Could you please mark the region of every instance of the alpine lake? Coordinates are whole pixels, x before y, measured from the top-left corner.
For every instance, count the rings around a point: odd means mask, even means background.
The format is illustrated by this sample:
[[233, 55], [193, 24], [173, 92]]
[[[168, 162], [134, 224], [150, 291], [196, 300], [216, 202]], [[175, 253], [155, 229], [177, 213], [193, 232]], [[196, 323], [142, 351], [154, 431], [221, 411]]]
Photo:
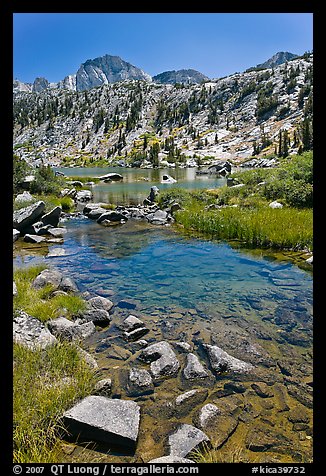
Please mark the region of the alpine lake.
[[[199, 410], [208, 403], [215, 405], [222, 411], [215, 425], [206, 433], [214, 447], [217, 461], [304, 463], [312, 461], [313, 313], [313, 287], [312, 266], [305, 263], [304, 254], [245, 248], [239, 243], [218, 241], [193, 233], [186, 233], [176, 225], [164, 226], [150, 225], [146, 221], [130, 219], [123, 225], [105, 227], [85, 217], [73, 217], [62, 223], [67, 229], [61, 248], [65, 250], [65, 256], [48, 256], [51, 249], [59, 245], [32, 245], [20, 241], [14, 245], [14, 268], [42, 263], [58, 268], [76, 281], [79, 291], [109, 298], [114, 304], [111, 312], [112, 321], [83, 342], [83, 348], [94, 356], [98, 364], [100, 378], [112, 378], [112, 398], [133, 399], [141, 406], [141, 419], [137, 447], [133, 454], [91, 443], [71, 445], [71, 451], [63, 453], [64, 462], [80, 461], [86, 453], [88, 460], [111, 462], [142, 463], [167, 454], [167, 437], [182, 423], [196, 426]], [[123, 174], [123, 182], [93, 184], [93, 201], [135, 206], [147, 197], [151, 186], [155, 185], [161, 190], [176, 186], [191, 189], [215, 188], [225, 184], [225, 178], [197, 174], [195, 168], [162, 170], [118, 168], [59, 168], [67, 176], [99, 176], [113, 171]], [[177, 376], [154, 381], [154, 392], [130, 398], [127, 391], [127, 377], [131, 367], [150, 369], [148, 365], [139, 360], [140, 346], [123, 338], [117, 324], [131, 314], [141, 319], [149, 331], [143, 338], [149, 343], [168, 341], [172, 346], [180, 363], [180, 369]], [[210, 367], [204, 344], [216, 345], [236, 358], [253, 364], [253, 371], [244, 373], [215, 373]], [[211, 375], [205, 379], [185, 379], [183, 372], [187, 354], [179, 342], [189, 344], [189, 351], [196, 355]], [[193, 389], [199, 390], [196, 397], [180, 406], [175, 404], [176, 397]], [[177, 179], [177, 184], [160, 184], [163, 172]]]

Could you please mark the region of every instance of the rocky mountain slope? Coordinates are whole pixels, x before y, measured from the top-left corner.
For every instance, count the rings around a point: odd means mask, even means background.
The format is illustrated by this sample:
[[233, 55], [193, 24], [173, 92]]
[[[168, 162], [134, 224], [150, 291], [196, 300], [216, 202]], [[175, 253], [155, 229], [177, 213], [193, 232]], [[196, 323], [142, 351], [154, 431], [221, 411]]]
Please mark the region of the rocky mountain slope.
[[287, 62], [292, 60], [298, 57], [298, 55], [288, 52], [278, 52], [270, 58], [269, 59], [253, 68], [248, 69], [250, 70], [255, 69], [260, 69], [273, 68]]
[[182, 69], [177, 71], [173, 70], [164, 72], [152, 77], [153, 81], [160, 84], [173, 84], [177, 83], [192, 84], [199, 84], [205, 81], [207, 81], [210, 79], [208, 77], [197, 71], [192, 69]]
[[[33, 164], [46, 163], [57, 165], [125, 164], [136, 166], [149, 166], [182, 164], [194, 165], [219, 159], [228, 159], [236, 163], [249, 158], [253, 155], [260, 157], [270, 154], [279, 154], [281, 146], [289, 152], [311, 147], [313, 75], [313, 54], [306, 54], [273, 68], [236, 73], [221, 79], [207, 80], [202, 84], [160, 84], [147, 80], [146, 75], [139, 79], [123, 79], [120, 73], [107, 69], [104, 76], [105, 61], [84, 63], [75, 77], [68, 77], [64, 80], [70, 90], [51, 86], [37, 93], [35, 84], [28, 90], [17, 82], [14, 97], [14, 152]], [[115, 82], [109, 82], [119, 74], [122, 80]], [[87, 84], [97, 86], [86, 90]], [[90, 80], [84, 75], [88, 72]]]

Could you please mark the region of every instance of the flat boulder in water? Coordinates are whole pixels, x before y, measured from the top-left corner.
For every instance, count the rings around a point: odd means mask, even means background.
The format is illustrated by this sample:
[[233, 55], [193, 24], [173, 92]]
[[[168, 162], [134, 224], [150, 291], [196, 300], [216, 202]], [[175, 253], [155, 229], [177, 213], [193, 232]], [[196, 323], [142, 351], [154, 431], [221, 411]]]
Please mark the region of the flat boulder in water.
[[63, 417], [64, 424], [68, 432], [73, 436], [84, 440], [102, 442], [110, 444], [120, 447], [135, 448], [138, 436], [140, 419], [140, 408], [138, 404], [130, 400], [111, 399], [103, 396], [96, 396], [92, 395], [85, 398], [65, 413]]

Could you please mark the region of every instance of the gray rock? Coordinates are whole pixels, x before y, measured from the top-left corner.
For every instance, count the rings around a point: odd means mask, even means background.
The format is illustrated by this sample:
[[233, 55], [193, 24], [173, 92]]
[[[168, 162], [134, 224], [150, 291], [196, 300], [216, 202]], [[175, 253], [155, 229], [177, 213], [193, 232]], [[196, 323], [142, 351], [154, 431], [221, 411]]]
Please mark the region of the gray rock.
[[21, 203], [33, 201], [33, 197], [28, 191], [24, 191], [23, 193], [17, 195], [14, 201], [16, 204], [20, 204]]
[[[87, 215], [91, 212], [90, 211], [100, 208], [107, 204], [101, 202], [99, 203], [88, 203], [88, 204], [84, 206], [83, 210], [83, 214]], [[107, 211], [106, 209], [103, 210]]]
[[126, 332], [130, 332], [138, 328], [144, 327], [144, 324], [142, 320], [133, 315], [129, 315], [126, 319], [122, 320], [124, 321], [118, 325], [119, 328]]
[[242, 373], [251, 371], [254, 367], [249, 363], [247, 363], [232, 356], [217, 346], [205, 345], [208, 355], [211, 366], [215, 372], [219, 373], [228, 372]]
[[45, 225], [51, 225], [56, 228], [59, 222], [60, 216], [62, 212], [62, 208], [60, 206], [56, 206], [58, 207], [53, 208], [50, 212], [42, 216], [41, 220], [44, 226]]
[[163, 225], [167, 223], [171, 218], [169, 214], [165, 211], [161, 210], [158, 210], [153, 213], [148, 214], [146, 218], [152, 224], [159, 225]]
[[46, 241], [46, 239], [44, 237], [36, 235], [30, 234], [25, 234], [24, 238], [23, 240], [28, 243], [32, 243], [36, 244], [41, 243]]
[[99, 177], [99, 180], [104, 181], [109, 181], [107, 182], [114, 181], [119, 181], [123, 180], [123, 176], [121, 174], [117, 173], [109, 173]]
[[150, 374], [147, 370], [143, 369], [135, 368], [131, 368], [129, 373], [127, 387], [127, 394], [134, 397], [143, 395], [147, 395], [154, 392], [154, 385]]
[[253, 383], [251, 386], [256, 393], [256, 394], [262, 398], [269, 398], [274, 396], [274, 393], [271, 387], [266, 384], [267, 383], [261, 382], [256, 382], [258, 383]]
[[69, 433], [78, 438], [90, 441], [97, 441], [106, 443], [121, 447], [135, 448], [138, 436], [140, 419], [140, 408], [138, 404], [129, 400], [112, 399], [102, 396], [88, 396], [69, 410], [63, 414], [63, 423]]
[[13, 229], [13, 242], [17, 241], [20, 236], [20, 234], [19, 230], [15, 229]]
[[224, 170], [228, 173], [232, 173], [231, 172], [232, 167], [230, 162], [226, 161], [218, 161], [214, 164], [213, 164], [210, 166], [208, 168], [209, 173], [221, 173], [222, 170]]
[[208, 373], [200, 362], [198, 358], [195, 354], [191, 353], [189, 353], [186, 358], [186, 365], [183, 371], [184, 376], [186, 380], [201, 378], [205, 378], [210, 377]]
[[112, 380], [109, 378], [105, 378], [107, 379], [103, 379], [97, 382], [94, 388], [94, 394], [97, 395], [104, 396], [108, 396], [111, 394], [112, 390]]
[[217, 416], [221, 415], [221, 410], [215, 405], [210, 403], [205, 405], [201, 408], [201, 409], [198, 416], [198, 426], [202, 429], [204, 429], [211, 425], [214, 420], [215, 420]]
[[151, 460], [147, 463], [157, 463], [161, 464], [176, 463], [180, 463], [184, 464], [191, 463], [196, 463], [192, 460], [176, 456], [170, 455], [169, 456], [165, 456]]
[[269, 206], [271, 208], [276, 209], [283, 208], [283, 205], [280, 203], [276, 201], [274, 201], [270, 203]]
[[20, 310], [13, 318], [13, 338], [14, 342], [18, 343], [31, 349], [35, 350], [39, 348], [43, 349], [57, 342], [57, 339], [50, 332], [45, 326], [42, 322], [35, 318]]
[[43, 213], [45, 208], [45, 204], [43, 201], [39, 201], [29, 206], [14, 212], [13, 217], [13, 228], [21, 231], [38, 220]]
[[117, 222], [126, 221], [128, 218], [123, 215], [124, 214], [111, 210], [113, 211], [107, 211], [100, 216], [97, 220], [97, 223], [101, 224], [104, 220], [108, 220], [110, 222]]
[[182, 352], [189, 353], [187, 352], [191, 351], [192, 347], [189, 343], [183, 342], [177, 342], [174, 344], [177, 349], [178, 350]]
[[312, 265], [313, 263], [313, 256], [309, 257], [311, 258], [306, 259], [306, 261], [307, 263]]
[[59, 288], [64, 291], [69, 292], [75, 293], [78, 292], [78, 288], [76, 284], [72, 278], [63, 276], [60, 283]]
[[55, 257], [66, 256], [66, 252], [65, 249], [61, 248], [51, 248], [51, 249], [47, 255], [47, 257]]
[[52, 227], [48, 229], [48, 233], [52, 236], [56, 237], [60, 237], [64, 236], [65, 233], [67, 233], [67, 229], [66, 228], [58, 227]]
[[32, 288], [39, 289], [49, 284], [50, 284], [57, 289], [59, 288], [62, 279], [62, 275], [59, 271], [51, 269], [45, 269], [35, 278], [32, 284]]
[[35, 278], [32, 284], [32, 288], [39, 289], [49, 284], [51, 284], [54, 288], [69, 292], [77, 292], [78, 288], [72, 279], [68, 277], [64, 277], [60, 272], [54, 269], [45, 269]]
[[80, 190], [79, 192], [78, 190], [74, 197], [76, 201], [83, 202], [91, 200], [91, 199], [93, 195], [91, 191], [87, 190]]
[[206, 399], [208, 395], [208, 389], [194, 389], [186, 392], [178, 396], [175, 400], [175, 404], [176, 416], [179, 418], [184, 416], [188, 414], [192, 411], [194, 407], [203, 403]]
[[107, 212], [107, 209], [99, 207], [100, 208], [97, 208], [93, 209], [88, 212], [87, 216], [91, 219], [97, 220], [100, 216]]
[[80, 340], [85, 339], [94, 333], [96, 330], [95, 326], [93, 322], [89, 322], [81, 324], [77, 324], [63, 317], [58, 318], [53, 320], [48, 321], [47, 325], [50, 331], [55, 337], [70, 341]]
[[18, 293], [17, 287], [15, 282], [13, 280], [13, 296], [16, 296]]
[[176, 375], [179, 369], [180, 365], [178, 360], [172, 348], [168, 342], [162, 341], [148, 346], [142, 351], [139, 358], [146, 362], [151, 362], [150, 369], [151, 373], [153, 374], [154, 378], [167, 377], [171, 377]]
[[78, 353], [81, 359], [83, 359], [85, 362], [91, 369], [96, 370], [98, 369], [98, 366], [97, 362], [94, 357], [83, 349], [78, 346], [76, 346]]
[[191, 425], [187, 424], [182, 424], [177, 430], [177, 431], [169, 436], [168, 441], [171, 456], [185, 457], [194, 450], [200, 448], [204, 443], [209, 444], [210, 441], [206, 434], [197, 428]]
[[129, 341], [133, 341], [137, 340], [148, 333], [149, 331], [150, 330], [145, 327], [140, 327], [128, 332], [124, 332], [124, 337]]
[[90, 309], [85, 311], [81, 314], [81, 318], [82, 320], [87, 322], [91, 321], [95, 323], [94, 324], [98, 325], [105, 326], [110, 323], [111, 319], [111, 317], [108, 312], [103, 309], [97, 309], [93, 308], [95, 309]]
[[108, 299], [101, 296], [95, 296], [87, 301], [87, 302], [89, 309], [97, 309], [104, 310], [108, 312], [110, 311], [113, 306], [113, 302]]

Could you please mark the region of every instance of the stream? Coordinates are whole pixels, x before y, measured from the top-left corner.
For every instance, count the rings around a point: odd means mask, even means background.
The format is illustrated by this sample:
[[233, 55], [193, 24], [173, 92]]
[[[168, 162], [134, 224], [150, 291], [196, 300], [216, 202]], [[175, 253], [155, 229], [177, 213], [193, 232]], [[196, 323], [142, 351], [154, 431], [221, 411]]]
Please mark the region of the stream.
[[[59, 269], [74, 279], [81, 292], [109, 298], [114, 304], [111, 323], [107, 328], [101, 328], [84, 342], [84, 348], [95, 355], [102, 378], [112, 378], [112, 398], [129, 398], [125, 385], [129, 368], [134, 366], [148, 369], [148, 365], [138, 361], [139, 349], [135, 342], [125, 342], [117, 325], [130, 314], [140, 318], [150, 331], [143, 338], [149, 343], [168, 341], [174, 348], [183, 369], [186, 354], [177, 348], [177, 342], [186, 342], [204, 365], [210, 369], [204, 344], [217, 345], [231, 355], [255, 366], [252, 373], [235, 375], [219, 374], [204, 382], [185, 380], [181, 370], [177, 376], [156, 383], [154, 393], [133, 398], [143, 407], [138, 445], [134, 455], [77, 446], [71, 456], [64, 456], [72, 461], [80, 451], [88, 451], [95, 459], [99, 453], [109, 462], [143, 462], [166, 454], [166, 436], [180, 423], [195, 424], [199, 409], [205, 404], [212, 403], [223, 410], [220, 425], [209, 435], [215, 447], [230, 453], [240, 448], [244, 461], [275, 462], [309, 462], [312, 457], [312, 376], [313, 282], [312, 271], [296, 265], [290, 253], [273, 253], [267, 250], [248, 250], [239, 245], [204, 238], [195, 234], [186, 234], [176, 226], [156, 226], [132, 219], [123, 225], [104, 227], [84, 217], [65, 220], [64, 256], [51, 257], [47, 254], [58, 245], [32, 246], [22, 242], [14, 249], [14, 267], [27, 266], [41, 262]], [[153, 183], [163, 189], [159, 181], [159, 171], [126, 169], [124, 183], [102, 184], [93, 187], [94, 201], [129, 204], [145, 199]], [[224, 184], [226, 180], [202, 176], [196, 179], [194, 169], [181, 169], [177, 184], [189, 188], [212, 188]], [[206, 397], [178, 413], [172, 404], [179, 395], [197, 388]], [[95, 170], [97, 176], [112, 170]], [[69, 169], [74, 176], [81, 175], [80, 171]], [[144, 174], [148, 181], [136, 181]], [[91, 168], [82, 172], [89, 177]], [[175, 171], [169, 171], [169, 175], [176, 176]]]

